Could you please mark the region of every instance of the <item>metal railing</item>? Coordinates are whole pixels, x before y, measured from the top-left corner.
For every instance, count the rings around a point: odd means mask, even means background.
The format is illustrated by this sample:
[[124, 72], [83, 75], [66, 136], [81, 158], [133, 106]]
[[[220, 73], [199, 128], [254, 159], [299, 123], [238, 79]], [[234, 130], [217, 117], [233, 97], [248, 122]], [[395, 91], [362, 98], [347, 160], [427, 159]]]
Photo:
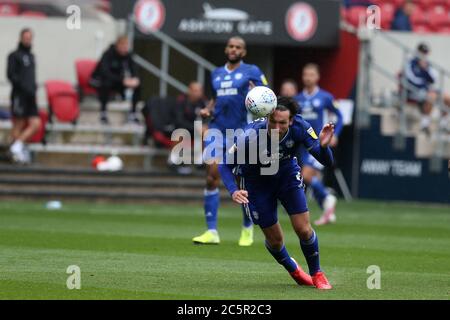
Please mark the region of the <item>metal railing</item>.
[[[169, 74], [170, 56], [170, 49], [174, 50], [186, 57], [197, 65], [197, 72], [196, 79], [203, 87], [205, 83], [205, 70], [212, 72], [216, 67], [216, 66], [201, 56], [177, 41], [165, 34], [159, 31], [153, 31], [149, 34], [161, 42], [161, 56], [160, 67], [158, 67], [142, 57], [136, 54], [133, 55], [133, 60], [140, 66], [147, 71], [158, 77], [160, 81], [159, 92], [160, 97], [166, 97], [169, 84], [178, 90], [185, 93], [187, 90], [187, 86]], [[134, 15], [129, 15], [127, 27], [130, 43], [133, 43], [135, 26]]]

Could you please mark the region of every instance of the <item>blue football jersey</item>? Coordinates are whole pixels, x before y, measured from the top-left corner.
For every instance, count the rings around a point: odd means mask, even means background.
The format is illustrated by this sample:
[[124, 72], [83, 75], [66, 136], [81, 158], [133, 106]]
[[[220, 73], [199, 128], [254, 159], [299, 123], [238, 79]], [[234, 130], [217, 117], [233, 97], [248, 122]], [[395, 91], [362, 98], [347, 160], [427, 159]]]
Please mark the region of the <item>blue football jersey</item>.
[[337, 118], [335, 125], [335, 135], [339, 135], [343, 126], [343, 119], [342, 114], [339, 109], [336, 108], [333, 102], [335, 98], [330, 93], [317, 87], [313, 93], [309, 95], [305, 90], [298, 94], [295, 98], [300, 107], [299, 112], [305, 120], [309, 122], [317, 134], [319, 134], [325, 124], [328, 122], [327, 111], [329, 111], [335, 114]]
[[[297, 172], [298, 168], [296, 157], [301, 146], [309, 150], [320, 143], [314, 130], [309, 123], [304, 120], [300, 115], [295, 115], [292, 126], [290, 126], [287, 133], [280, 139], [277, 154], [272, 154], [271, 145], [269, 138], [266, 144], [261, 144], [259, 131], [262, 129], [267, 129], [267, 118], [258, 119], [250, 123], [244, 128], [245, 134], [245, 138], [242, 136], [236, 138], [236, 150], [245, 148], [246, 159], [244, 164], [239, 164], [238, 174], [245, 176], [259, 176], [261, 171], [261, 167], [266, 167], [271, 166], [269, 162], [265, 163], [261, 163], [261, 159], [258, 155], [257, 163], [251, 164], [249, 157], [250, 152], [257, 150], [258, 154], [263, 153], [265, 158], [279, 161], [279, 170], [277, 174], [284, 173], [289, 170]], [[252, 145], [257, 144], [257, 149]], [[227, 156], [231, 157], [229, 151]], [[238, 159], [234, 159], [236, 164]]]
[[247, 123], [247, 111], [245, 105], [245, 98], [249, 90], [249, 82], [252, 81], [256, 86], [267, 85], [267, 81], [264, 75], [257, 66], [241, 62], [238, 68], [230, 72], [225, 65], [214, 70], [211, 75], [212, 88], [215, 104], [213, 118], [209, 124], [210, 128], [215, 128], [221, 130], [243, 128]]

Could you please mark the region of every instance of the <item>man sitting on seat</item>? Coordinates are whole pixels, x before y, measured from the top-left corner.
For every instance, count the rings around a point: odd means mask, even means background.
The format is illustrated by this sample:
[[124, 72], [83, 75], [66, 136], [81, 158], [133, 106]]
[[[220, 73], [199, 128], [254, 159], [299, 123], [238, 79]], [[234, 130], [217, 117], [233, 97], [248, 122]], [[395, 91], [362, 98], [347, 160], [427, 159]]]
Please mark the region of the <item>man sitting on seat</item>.
[[[408, 87], [407, 90], [407, 96], [408, 100], [418, 104], [422, 110], [421, 130], [429, 134], [429, 128], [431, 121], [431, 113], [438, 98], [439, 92], [435, 87], [437, 80], [436, 70], [432, 68], [428, 60], [429, 48], [425, 43], [420, 43], [418, 46], [416, 55], [407, 63], [404, 74], [406, 78]], [[450, 107], [450, 96], [442, 92], [444, 104]]]
[[131, 101], [131, 109], [128, 117], [128, 121], [138, 123], [138, 119], [136, 113], [136, 106], [140, 96], [140, 81], [136, 74], [136, 70], [129, 48], [128, 37], [122, 36], [116, 40], [115, 44], [113, 44], [105, 51], [95, 69], [91, 78], [90, 84], [97, 89], [99, 98], [101, 105], [101, 110], [100, 121], [104, 124], [108, 124], [107, 108], [107, 104], [111, 94], [116, 92], [121, 94], [122, 98]]

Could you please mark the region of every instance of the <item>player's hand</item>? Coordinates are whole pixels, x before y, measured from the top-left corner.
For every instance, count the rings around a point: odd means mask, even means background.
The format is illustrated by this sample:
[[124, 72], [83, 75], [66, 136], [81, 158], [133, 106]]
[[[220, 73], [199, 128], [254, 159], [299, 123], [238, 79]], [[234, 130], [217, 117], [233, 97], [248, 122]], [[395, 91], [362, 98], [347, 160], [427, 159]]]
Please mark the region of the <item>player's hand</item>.
[[249, 90], [253, 89], [255, 86], [256, 86], [254, 82], [250, 80], [249, 83]]
[[201, 109], [199, 113], [202, 118], [206, 118], [210, 116], [211, 114], [210, 110], [208, 108], [204, 108], [202, 109]]
[[333, 135], [333, 137], [330, 143], [330, 147], [334, 147], [333, 148], [337, 146], [338, 144], [338, 137], [335, 135]]
[[330, 122], [330, 123], [325, 124], [319, 135], [319, 138], [321, 147], [328, 147], [330, 144], [334, 136], [334, 124]]
[[245, 190], [236, 190], [232, 195], [232, 200], [239, 204], [244, 204], [249, 203], [248, 198], [248, 192]]

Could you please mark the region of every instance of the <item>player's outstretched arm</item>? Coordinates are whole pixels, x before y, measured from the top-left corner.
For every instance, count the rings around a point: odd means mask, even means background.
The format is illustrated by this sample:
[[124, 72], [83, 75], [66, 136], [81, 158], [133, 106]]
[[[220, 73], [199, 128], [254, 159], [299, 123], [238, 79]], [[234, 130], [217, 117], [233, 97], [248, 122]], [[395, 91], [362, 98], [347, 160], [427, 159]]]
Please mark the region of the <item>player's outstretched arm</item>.
[[334, 165], [334, 160], [332, 152], [329, 146], [333, 138], [334, 134], [334, 125], [331, 123], [329, 123], [324, 126], [319, 135], [319, 142], [314, 144], [309, 150], [310, 154], [311, 154], [322, 164], [329, 167]]
[[325, 148], [329, 146], [333, 138], [334, 134], [334, 124], [332, 123], [328, 123], [326, 124], [325, 124], [319, 135], [319, 138], [321, 147]]
[[219, 172], [221, 176], [223, 182], [225, 186], [229, 192], [231, 196], [235, 193], [234, 192], [239, 190], [235, 180], [235, 177], [232, 171], [232, 167], [230, 165], [224, 164], [219, 164], [218, 167]]

